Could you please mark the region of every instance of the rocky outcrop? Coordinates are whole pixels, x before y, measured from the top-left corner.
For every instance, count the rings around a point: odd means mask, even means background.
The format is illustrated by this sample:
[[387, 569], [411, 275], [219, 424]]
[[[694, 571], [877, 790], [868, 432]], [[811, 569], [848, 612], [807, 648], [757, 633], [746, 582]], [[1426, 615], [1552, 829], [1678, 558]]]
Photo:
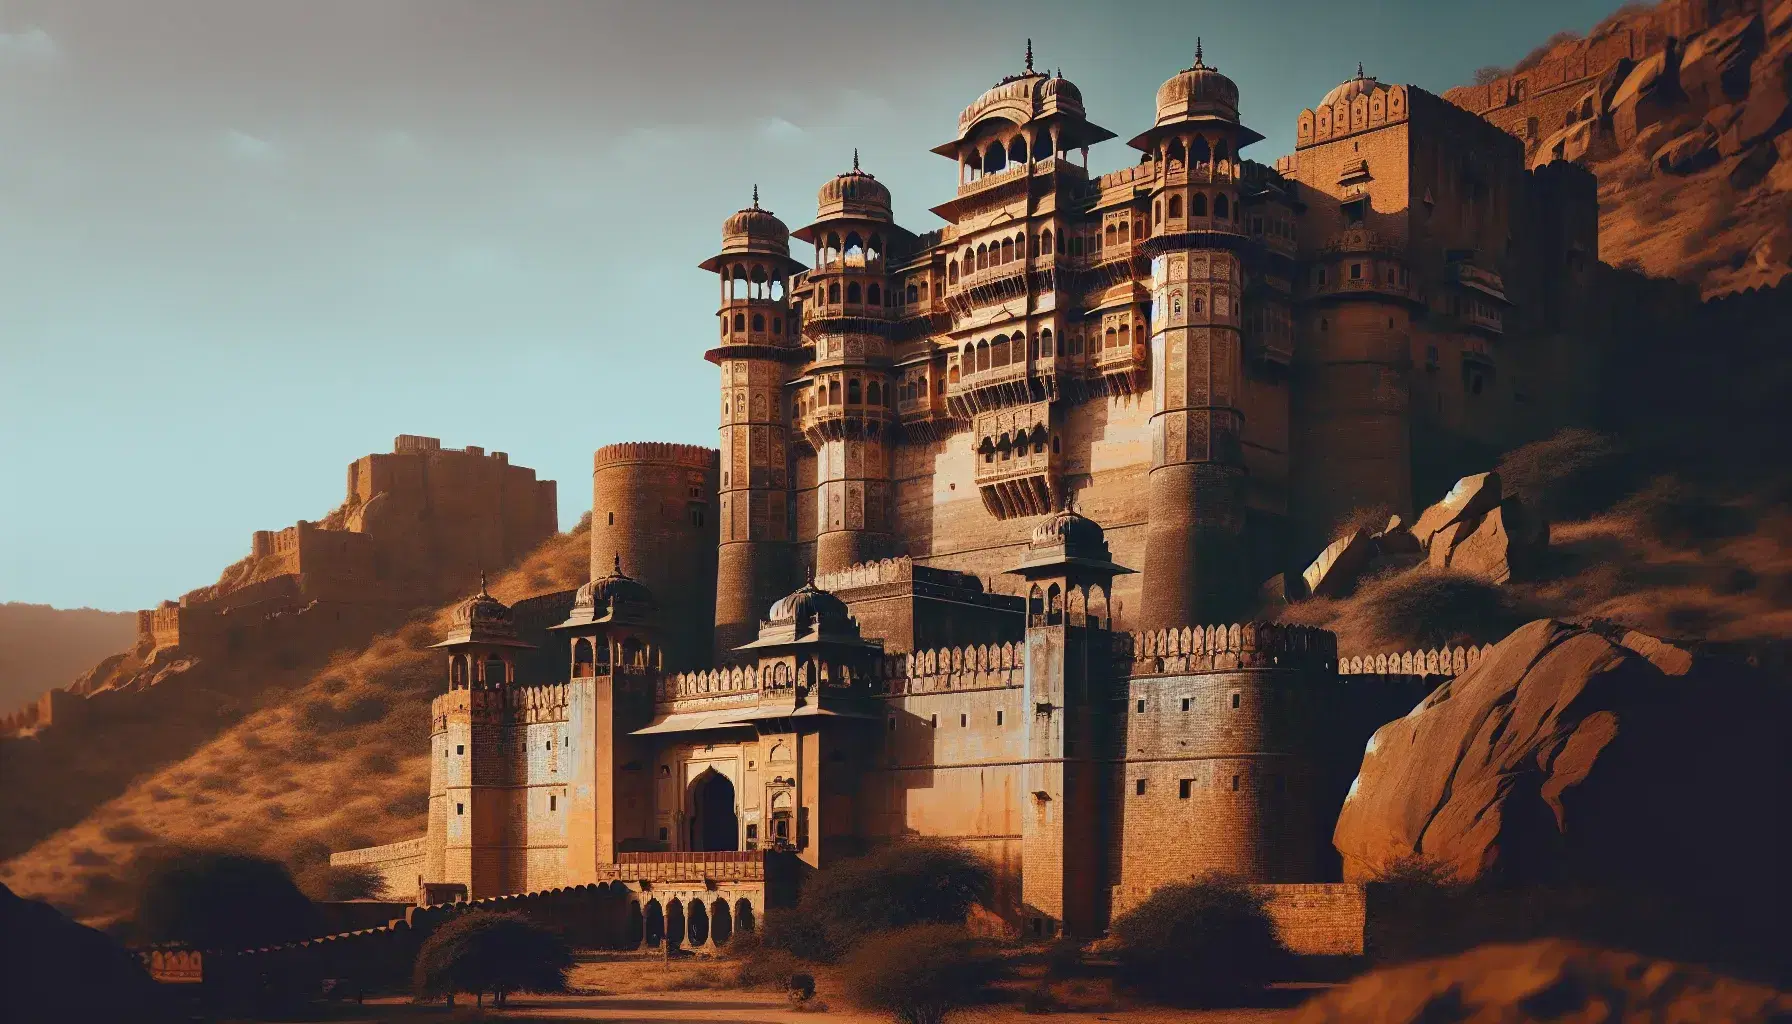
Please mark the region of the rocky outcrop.
[[1713, 107], [1746, 98], [1749, 94], [1750, 67], [1763, 42], [1763, 25], [1760, 16], [1751, 14], [1726, 20], [1695, 36], [1687, 44], [1679, 64], [1679, 86], [1690, 101]]
[[1548, 545], [1548, 524], [1539, 517], [1528, 511], [1516, 497], [1506, 497], [1499, 505], [1476, 520], [1455, 523], [1435, 535], [1428, 553], [1428, 561], [1433, 567], [1454, 569], [1500, 583], [1533, 574], [1541, 562]]
[[1455, 956], [1373, 971], [1304, 1005], [1291, 1018], [1297, 1024], [1416, 1024], [1440, 1021], [1720, 1021], [1749, 1024], [1784, 1020], [1792, 1011], [1792, 996], [1769, 987], [1720, 975], [1705, 968], [1556, 939], [1546, 939], [1521, 944], [1484, 946]]
[[1501, 495], [1500, 479], [1496, 472], [1488, 472], [1459, 479], [1444, 498], [1421, 513], [1411, 529], [1411, 533], [1422, 549], [1429, 550], [1434, 535], [1449, 526], [1478, 518], [1498, 505]]
[[1718, 145], [1719, 133], [1710, 123], [1701, 121], [1698, 125], [1668, 142], [1655, 154], [1656, 167], [1663, 172], [1678, 175], [1690, 175], [1716, 164], [1721, 158]]
[[1333, 541], [1302, 573], [1307, 594], [1320, 597], [1338, 597], [1349, 593], [1361, 572], [1370, 564], [1375, 548], [1369, 532], [1359, 527]]
[[1685, 651], [1622, 629], [1605, 633], [1547, 619], [1517, 629], [1463, 675], [1443, 684], [1406, 716], [1376, 731], [1333, 833], [1347, 880], [1368, 880], [1417, 857], [1462, 880], [1487, 877], [1514, 882], [1580, 882], [1771, 874], [1787, 855], [1775, 794], [1786, 792], [1788, 770], [1774, 734], [1787, 702], [1779, 690], [1728, 665], [1702, 668]]

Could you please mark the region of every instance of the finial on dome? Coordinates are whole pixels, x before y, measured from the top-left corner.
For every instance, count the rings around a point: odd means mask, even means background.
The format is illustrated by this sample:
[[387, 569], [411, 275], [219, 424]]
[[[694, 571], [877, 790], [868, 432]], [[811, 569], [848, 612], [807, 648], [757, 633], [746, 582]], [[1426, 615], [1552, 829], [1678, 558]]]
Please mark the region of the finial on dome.
[[1029, 37], [1026, 42], [1025, 61], [1025, 71], [1030, 74], [1034, 72], [1034, 58], [1031, 38]]
[[759, 192], [756, 182], [752, 189], [752, 209], [759, 209]]
[[623, 575], [620, 559], [620, 554], [616, 553], [614, 556], [614, 561], [613, 565], [614, 569], [614, 574], [619, 576]]
[[1200, 36], [1197, 36], [1196, 58], [1195, 67], [1204, 67], [1202, 40]]
[[487, 590], [487, 578], [485, 570], [482, 569], [480, 573], [480, 593], [484, 596], [490, 596]]
[[1363, 63], [1359, 60], [1356, 75], [1356, 79], [1363, 79], [1365, 75]]
[[1061, 65], [1060, 67], [1056, 68], [1055, 77], [1060, 80], [1063, 78], [1062, 74]]
[[859, 150], [855, 146], [853, 153], [853, 170], [856, 172], [860, 170]]
[[815, 569], [813, 563], [806, 567], [806, 574], [805, 585], [813, 587], [815, 583]]

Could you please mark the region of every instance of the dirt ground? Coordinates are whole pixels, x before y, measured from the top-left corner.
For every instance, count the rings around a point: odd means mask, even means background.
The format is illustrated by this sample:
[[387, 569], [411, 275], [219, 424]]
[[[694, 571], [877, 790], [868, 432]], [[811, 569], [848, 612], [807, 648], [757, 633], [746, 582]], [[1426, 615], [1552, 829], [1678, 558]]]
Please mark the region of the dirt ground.
[[[568, 979], [574, 992], [566, 995], [515, 997], [505, 1010], [486, 1009], [484, 1019], [494, 1020], [680, 1024], [731, 1022], [738, 1024], [889, 1024], [890, 1018], [853, 1008], [826, 972], [817, 973], [817, 995], [809, 1009], [796, 1010], [782, 992], [733, 988], [734, 965], [726, 960], [699, 958], [670, 962], [658, 957], [624, 954], [583, 957]], [[1018, 1004], [1019, 992], [1030, 983], [1025, 977], [1005, 985], [991, 1004], [967, 1009], [952, 1019], [953, 1024], [1030, 1024], [1043, 1020], [1066, 1024], [1273, 1024], [1288, 1019], [1288, 1010], [1313, 993], [1308, 988], [1288, 987], [1267, 992], [1265, 1002], [1274, 1006], [1219, 1010], [1185, 1010], [1136, 1005], [1114, 996], [1106, 982], [1091, 978], [1061, 983], [1053, 989], [1061, 1007], [1044, 1015], [1024, 1012]], [[472, 1007], [418, 1006], [399, 996], [369, 1000], [365, 1005], [334, 1007], [314, 1020], [334, 1024], [477, 1020]]]

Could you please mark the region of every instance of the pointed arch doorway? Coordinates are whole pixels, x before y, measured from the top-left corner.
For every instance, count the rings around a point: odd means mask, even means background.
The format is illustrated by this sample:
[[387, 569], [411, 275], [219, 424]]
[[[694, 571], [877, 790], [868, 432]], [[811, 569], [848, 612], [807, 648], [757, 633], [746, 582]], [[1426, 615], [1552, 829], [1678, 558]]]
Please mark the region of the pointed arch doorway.
[[734, 851], [739, 849], [735, 786], [727, 777], [710, 767], [693, 779], [687, 790], [689, 835], [687, 849], [701, 852]]

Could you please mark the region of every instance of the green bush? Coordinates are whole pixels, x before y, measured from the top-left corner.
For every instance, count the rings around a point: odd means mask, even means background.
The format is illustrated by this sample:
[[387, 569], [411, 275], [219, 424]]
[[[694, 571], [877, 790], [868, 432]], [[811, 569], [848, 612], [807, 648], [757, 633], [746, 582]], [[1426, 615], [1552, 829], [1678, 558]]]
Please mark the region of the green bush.
[[885, 1012], [904, 1024], [939, 1024], [952, 1012], [979, 1000], [989, 985], [1001, 976], [1000, 961], [986, 943], [974, 938], [960, 925], [921, 924], [864, 938], [842, 965], [840, 979], [851, 1000], [866, 1009]]
[[419, 949], [414, 970], [414, 992], [419, 999], [450, 998], [456, 993], [473, 993], [481, 1006], [485, 992], [491, 992], [500, 1006], [512, 992], [565, 992], [566, 976], [573, 963], [571, 951], [560, 936], [519, 914], [476, 911], [459, 915], [435, 930]]
[[145, 942], [186, 944], [204, 950], [239, 950], [271, 945], [317, 936], [320, 923], [315, 908], [294, 882], [285, 866], [274, 860], [238, 852], [217, 850], [172, 849], [149, 853], [137, 862], [137, 903], [134, 926]]
[[1111, 928], [1122, 980], [1153, 997], [1177, 1005], [1230, 1005], [1257, 994], [1270, 982], [1288, 955], [1265, 908], [1265, 898], [1241, 883], [1219, 876], [1210, 876], [1199, 881], [1166, 885], [1114, 921]]
[[835, 862], [811, 877], [796, 907], [767, 916], [764, 943], [808, 960], [832, 963], [867, 935], [920, 924], [964, 924], [972, 907], [986, 897], [994, 880], [988, 865], [975, 854], [959, 846], [933, 839], [888, 843], [863, 856]]

